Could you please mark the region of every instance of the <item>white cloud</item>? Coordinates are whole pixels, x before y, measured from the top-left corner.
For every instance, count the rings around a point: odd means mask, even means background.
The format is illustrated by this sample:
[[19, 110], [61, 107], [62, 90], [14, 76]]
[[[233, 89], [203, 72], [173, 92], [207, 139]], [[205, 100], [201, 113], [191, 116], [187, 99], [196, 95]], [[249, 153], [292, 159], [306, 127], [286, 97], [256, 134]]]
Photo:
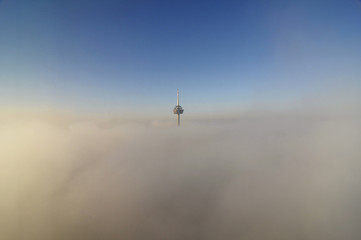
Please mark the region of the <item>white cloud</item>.
[[359, 239], [361, 232], [357, 223], [361, 220], [359, 204], [361, 197], [360, 159], [361, 155], [361, 128], [356, 117], [335, 118], [306, 115], [278, 114], [263, 114], [243, 116], [237, 119], [212, 121], [189, 121], [179, 128], [170, 126], [165, 122], [137, 123], [87, 120], [58, 121], [52, 118], [2, 122], [0, 126], [0, 213], [0, 239], [132, 239], [337, 239]]

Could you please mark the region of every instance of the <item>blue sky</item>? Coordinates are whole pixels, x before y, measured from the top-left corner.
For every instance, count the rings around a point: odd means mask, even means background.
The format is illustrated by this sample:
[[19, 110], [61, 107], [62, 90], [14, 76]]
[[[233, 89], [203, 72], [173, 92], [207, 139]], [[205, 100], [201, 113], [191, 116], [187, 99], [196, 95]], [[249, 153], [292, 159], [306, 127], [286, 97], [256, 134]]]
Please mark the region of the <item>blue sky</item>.
[[177, 87], [181, 92], [181, 104], [190, 114], [202, 111], [240, 111], [255, 104], [286, 105], [312, 96], [339, 89], [349, 90], [354, 89], [360, 90], [361, 68], [361, 2], [356, 0], [254, 1], [193, 1], [181, 0], [159, 1], [67, 0], [63, 1], [39, 0], [1, 0], [0, 6], [0, 98], [2, 106], [110, 111], [129, 113], [154, 112], [171, 113], [175, 101]]

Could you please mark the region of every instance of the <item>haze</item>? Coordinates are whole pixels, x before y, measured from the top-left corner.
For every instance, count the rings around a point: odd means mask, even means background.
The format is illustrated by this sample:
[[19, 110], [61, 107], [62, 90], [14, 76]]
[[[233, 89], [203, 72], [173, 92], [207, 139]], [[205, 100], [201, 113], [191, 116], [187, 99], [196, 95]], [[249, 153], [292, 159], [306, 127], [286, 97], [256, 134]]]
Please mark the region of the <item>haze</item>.
[[188, 121], [179, 128], [165, 121], [137, 123], [90, 119], [75, 120], [35, 116], [1, 122], [0, 153], [1, 172], [0, 233], [2, 239], [231, 239], [358, 239], [361, 235], [359, 224], [361, 217], [360, 205], [361, 195], [360, 159], [361, 129], [359, 124], [360, 118], [353, 116], [331, 117], [308, 113], [301, 116], [289, 112], [263, 113], [247, 113], [234, 119]]
[[[361, 80], [361, 2], [357, 0], [288, 0], [260, 1], [152, 0], [0, 0], [0, 240], [163, 240], [256, 240], [260, 239], [289, 240], [361, 240]], [[180, 91], [180, 104], [184, 109], [179, 128], [173, 111], [178, 87]]]

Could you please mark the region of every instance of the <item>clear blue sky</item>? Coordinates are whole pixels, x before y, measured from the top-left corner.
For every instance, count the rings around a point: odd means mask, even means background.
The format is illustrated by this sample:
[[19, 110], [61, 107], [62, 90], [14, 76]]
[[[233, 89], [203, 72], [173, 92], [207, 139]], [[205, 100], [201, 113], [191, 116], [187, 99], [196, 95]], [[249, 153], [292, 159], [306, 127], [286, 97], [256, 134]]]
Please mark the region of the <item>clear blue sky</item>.
[[222, 110], [238, 111], [255, 103], [285, 104], [336, 88], [360, 89], [361, 73], [361, 3], [357, 0], [324, 0], [226, 1], [166, 0], [162, 1], [142, 0], [63, 0], [0, 0], [0, 106], [40, 107], [133, 112], [140, 112], [144, 109], [170, 113], [176, 102], [176, 89], [181, 88], [181, 103], [187, 112]]

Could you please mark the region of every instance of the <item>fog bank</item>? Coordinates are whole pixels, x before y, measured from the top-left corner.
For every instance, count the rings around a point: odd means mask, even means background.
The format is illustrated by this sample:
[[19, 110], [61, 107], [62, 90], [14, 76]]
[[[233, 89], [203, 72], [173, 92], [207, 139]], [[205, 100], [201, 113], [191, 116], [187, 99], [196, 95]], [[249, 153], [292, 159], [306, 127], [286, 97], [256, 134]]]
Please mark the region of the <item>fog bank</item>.
[[325, 117], [306, 115], [299, 116], [266, 113], [227, 119], [203, 121], [187, 121], [179, 128], [164, 122], [130, 122], [87, 120], [62, 121], [52, 118], [23, 119], [0, 122], [0, 238], [9, 240], [112, 239], [132, 240], [139, 239], [278, 239], [338, 239], [361, 239], [361, 205], [361, 130], [359, 117]]

